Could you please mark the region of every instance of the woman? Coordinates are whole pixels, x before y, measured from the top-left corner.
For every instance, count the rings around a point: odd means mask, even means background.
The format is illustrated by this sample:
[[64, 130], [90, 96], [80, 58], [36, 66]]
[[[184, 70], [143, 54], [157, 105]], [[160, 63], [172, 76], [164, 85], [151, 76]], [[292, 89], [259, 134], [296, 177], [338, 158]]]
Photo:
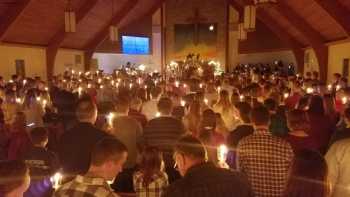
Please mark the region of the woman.
[[188, 113], [184, 118], [184, 124], [189, 132], [194, 136], [198, 137], [198, 125], [200, 121], [201, 115], [201, 106], [199, 102], [198, 101], [194, 101], [190, 104]]
[[289, 132], [285, 138], [291, 145], [292, 147], [295, 152], [299, 150], [306, 149], [313, 150], [317, 150], [317, 146], [313, 142], [311, 138], [308, 133], [309, 127], [310, 127], [305, 112], [301, 110], [296, 109], [289, 112], [288, 111], [287, 117], [287, 121], [288, 127], [290, 131]]
[[0, 184], [0, 196], [9, 197], [22, 197], [24, 192], [28, 189], [30, 183], [30, 179], [28, 167], [23, 163], [25, 162], [12, 160], [13, 161], [1, 161], [0, 164], [0, 175], [1, 179]]
[[137, 197], [147, 196], [148, 197], [156, 197], [161, 196], [162, 192], [168, 185], [168, 177], [164, 170], [164, 164], [161, 152], [157, 148], [153, 147], [146, 147], [141, 154], [139, 171], [135, 172], [133, 176], [133, 183], [135, 192]]
[[[42, 105], [46, 105], [48, 101], [49, 100], [45, 100], [39, 96], [38, 98], [33, 89], [28, 91], [24, 99], [23, 108], [23, 110], [26, 116], [28, 125], [29, 124], [34, 124], [36, 128], [37, 127], [41, 127], [43, 126], [44, 106]], [[39, 103], [42, 102], [44, 103]]]
[[16, 94], [15, 92], [11, 90], [7, 90], [5, 96], [5, 101], [3, 105], [4, 121], [6, 125], [11, 125], [17, 112], [20, 111], [20, 106], [16, 101]]
[[324, 158], [317, 152], [309, 150], [303, 150], [296, 153], [293, 160], [289, 179], [283, 197], [328, 197], [330, 193], [330, 188], [327, 179], [328, 173], [328, 169], [327, 164]]
[[232, 105], [230, 101], [228, 92], [226, 90], [222, 90], [220, 93], [218, 102], [213, 106], [213, 111], [217, 113], [220, 113], [223, 120], [228, 130], [233, 130], [237, 125], [236, 117], [234, 117], [233, 105]]

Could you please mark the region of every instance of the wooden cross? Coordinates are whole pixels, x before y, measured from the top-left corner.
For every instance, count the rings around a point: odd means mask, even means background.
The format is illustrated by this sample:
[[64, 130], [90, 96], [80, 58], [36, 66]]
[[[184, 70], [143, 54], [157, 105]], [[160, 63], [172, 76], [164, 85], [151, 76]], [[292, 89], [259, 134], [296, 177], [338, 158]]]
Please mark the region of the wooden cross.
[[199, 40], [199, 26], [201, 22], [203, 22], [207, 21], [207, 19], [203, 17], [202, 18], [199, 14], [199, 10], [200, 9], [196, 8], [194, 10], [194, 17], [188, 19], [188, 21], [189, 21], [194, 24], [195, 29], [194, 32], [194, 45], [197, 45]]

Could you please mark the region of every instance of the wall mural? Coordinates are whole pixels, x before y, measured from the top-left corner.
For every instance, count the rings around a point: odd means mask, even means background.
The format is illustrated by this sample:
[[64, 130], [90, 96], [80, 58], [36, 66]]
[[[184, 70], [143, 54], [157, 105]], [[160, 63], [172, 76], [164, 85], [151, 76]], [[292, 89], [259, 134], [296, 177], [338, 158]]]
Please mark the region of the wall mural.
[[209, 23], [198, 23], [194, 24], [175, 24], [174, 30], [175, 32], [175, 36], [174, 53], [175, 59], [180, 60], [185, 59], [187, 55], [192, 53], [196, 54], [200, 54], [201, 59], [215, 59], [217, 56], [217, 24]]

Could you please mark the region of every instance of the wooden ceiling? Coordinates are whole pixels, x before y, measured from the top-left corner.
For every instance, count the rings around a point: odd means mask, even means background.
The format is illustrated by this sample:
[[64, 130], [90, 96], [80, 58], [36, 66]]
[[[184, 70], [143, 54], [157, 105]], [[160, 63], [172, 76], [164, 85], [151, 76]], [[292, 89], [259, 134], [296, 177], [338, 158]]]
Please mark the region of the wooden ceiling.
[[[311, 46], [310, 35], [305, 35], [305, 28], [299, 27], [300, 21], [294, 21], [289, 17], [297, 16], [297, 20], [301, 19], [304, 26], [314, 32], [322, 42], [337, 41], [348, 37], [350, 29], [350, 18], [344, 19], [344, 17], [350, 17], [350, 0], [279, 0], [284, 6], [274, 5], [272, 4], [257, 8], [273, 19], [275, 23], [294, 39], [301, 43], [304, 47]], [[68, 6], [68, 0], [0, 0], [0, 41], [8, 43], [17, 43], [44, 46], [49, 46], [53, 39], [62, 29], [64, 22], [64, 11]], [[79, 10], [88, 4], [94, 4], [82, 17], [77, 26], [77, 33], [68, 33], [63, 36], [63, 40], [59, 44], [60, 47], [76, 49], [84, 49], [98, 36], [102, 29], [109, 25], [113, 16], [122, 11], [124, 5], [131, 1], [135, 4], [130, 9], [118, 22], [118, 26], [123, 27], [136, 22], [141, 18], [155, 11], [155, 8], [159, 8], [162, 0], [74, 0], [70, 0], [71, 7], [75, 10]], [[227, 0], [238, 3], [241, 6], [251, 2], [251, 0]], [[292, 15], [284, 13], [284, 10], [290, 10]], [[340, 8], [348, 14], [346, 15], [338, 10]], [[112, 6], [114, 12], [112, 15]], [[334, 10], [326, 10], [329, 8]]]

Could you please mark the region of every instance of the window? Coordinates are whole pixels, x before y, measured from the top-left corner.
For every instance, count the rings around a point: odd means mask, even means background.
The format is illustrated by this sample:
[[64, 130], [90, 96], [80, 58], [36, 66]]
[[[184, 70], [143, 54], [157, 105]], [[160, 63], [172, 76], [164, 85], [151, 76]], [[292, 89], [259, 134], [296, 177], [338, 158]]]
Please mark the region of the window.
[[149, 38], [145, 37], [124, 36], [123, 36], [122, 37], [122, 50], [124, 54], [149, 54]]

